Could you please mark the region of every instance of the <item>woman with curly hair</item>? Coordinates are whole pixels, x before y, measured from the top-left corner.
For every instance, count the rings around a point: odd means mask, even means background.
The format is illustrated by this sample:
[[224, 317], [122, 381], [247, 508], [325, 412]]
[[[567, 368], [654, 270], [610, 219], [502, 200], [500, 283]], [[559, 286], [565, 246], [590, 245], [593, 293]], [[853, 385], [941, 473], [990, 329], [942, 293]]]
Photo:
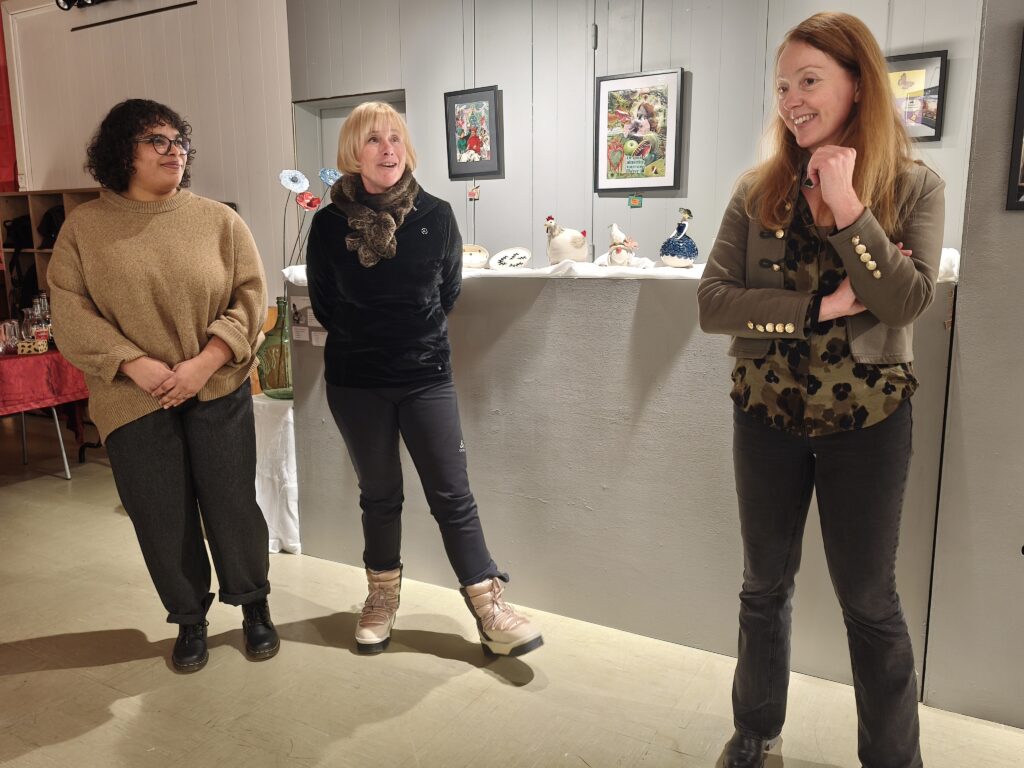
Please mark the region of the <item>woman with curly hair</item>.
[[919, 768], [921, 764], [915, 666], [908, 629], [896, 589], [895, 568], [902, 504], [911, 459], [911, 398], [918, 385], [913, 369], [912, 326], [933, 299], [944, 224], [944, 183], [934, 172], [912, 158], [911, 145], [893, 105], [885, 59], [866, 24], [845, 13], [818, 13], [789, 31], [775, 55], [777, 114], [772, 126], [772, 155], [742, 178], [726, 212], [697, 292], [702, 329], [732, 336], [733, 453], [744, 561], [740, 600], [738, 657], [732, 692], [735, 733], [725, 749], [725, 768], [758, 768], [784, 725], [788, 684], [792, 601], [804, 527], [812, 494], [816, 494], [827, 564], [845, 622], [857, 705], [860, 764], [874, 768]]
[[87, 168], [103, 188], [98, 199], [75, 208], [61, 229], [48, 272], [54, 333], [63, 354], [85, 374], [90, 392], [90, 413], [106, 446], [120, 499], [135, 528], [146, 564], [170, 622], [180, 625], [170, 662], [177, 672], [195, 672], [207, 664], [206, 615], [212, 601], [210, 564], [203, 538], [205, 529], [220, 585], [220, 601], [242, 607], [246, 654], [255, 661], [275, 656], [280, 643], [268, 609], [268, 529], [255, 497], [255, 432], [249, 381], [268, 305], [262, 263], [249, 229], [233, 209], [188, 192], [193, 155], [190, 125], [171, 109], [154, 101], [131, 99], [116, 105], [103, 120], [88, 149]]

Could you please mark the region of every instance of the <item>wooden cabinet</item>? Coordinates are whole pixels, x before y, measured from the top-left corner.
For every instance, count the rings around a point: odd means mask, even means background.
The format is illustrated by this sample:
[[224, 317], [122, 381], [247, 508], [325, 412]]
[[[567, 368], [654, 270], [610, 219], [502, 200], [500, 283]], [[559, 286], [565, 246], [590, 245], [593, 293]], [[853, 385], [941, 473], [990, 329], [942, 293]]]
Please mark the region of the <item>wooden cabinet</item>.
[[[26, 274], [34, 264], [39, 290], [47, 292], [46, 274], [53, 248], [43, 248], [44, 237], [39, 230], [45, 215], [53, 207], [63, 205], [66, 217], [76, 206], [99, 197], [99, 188], [51, 190], [0, 193], [0, 219], [3, 223], [3, 247], [0, 262], [0, 276], [2, 284], [2, 294], [0, 298], [0, 318], [15, 316], [17, 301], [13, 295], [14, 287], [11, 274], [15, 271], [15, 259], [19, 260], [20, 274]], [[8, 233], [7, 222], [28, 215], [31, 225], [31, 247], [22, 249], [16, 254], [14, 248], [8, 247], [10, 240]]]

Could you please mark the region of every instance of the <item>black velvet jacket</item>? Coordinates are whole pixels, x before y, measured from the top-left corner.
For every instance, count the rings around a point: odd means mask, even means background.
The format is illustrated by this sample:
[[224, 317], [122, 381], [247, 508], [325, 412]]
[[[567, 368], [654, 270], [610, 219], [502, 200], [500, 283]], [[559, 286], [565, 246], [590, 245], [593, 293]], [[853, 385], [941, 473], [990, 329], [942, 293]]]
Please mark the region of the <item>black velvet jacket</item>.
[[445, 380], [451, 377], [450, 348], [447, 331], [447, 314], [452, 308], [461, 289], [462, 241], [450, 204], [421, 191], [397, 234], [397, 253], [393, 259], [383, 259], [372, 267], [362, 267], [356, 254], [347, 250], [345, 237], [351, 232], [346, 216], [332, 203], [314, 214], [306, 255], [309, 292], [315, 316], [328, 332], [325, 353], [325, 378], [329, 384], [354, 387], [389, 387]]

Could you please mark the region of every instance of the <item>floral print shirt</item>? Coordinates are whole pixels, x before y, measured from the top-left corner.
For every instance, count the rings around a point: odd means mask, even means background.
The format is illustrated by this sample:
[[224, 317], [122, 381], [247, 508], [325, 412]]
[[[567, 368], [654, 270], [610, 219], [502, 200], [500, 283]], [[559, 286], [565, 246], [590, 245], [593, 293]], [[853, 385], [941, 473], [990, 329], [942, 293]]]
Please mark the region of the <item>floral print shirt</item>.
[[[857, 363], [851, 355], [845, 317], [813, 324], [807, 339], [778, 339], [773, 341], [766, 356], [759, 359], [737, 359], [732, 375], [733, 385], [731, 397], [739, 408], [767, 425], [798, 436], [813, 437], [863, 428], [879, 423], [915, 392], [918, 385], [911, 363], [884, 365]], [[841, 259], [827, 239], [828, 228], [815, 227], [809, 207], [802, 194], [798, 194], [793, 222], [789, 230], [784, 260], [778, 266], [783, 273], [785, 289], [807, 293], [829, 295], [847, 275]]]

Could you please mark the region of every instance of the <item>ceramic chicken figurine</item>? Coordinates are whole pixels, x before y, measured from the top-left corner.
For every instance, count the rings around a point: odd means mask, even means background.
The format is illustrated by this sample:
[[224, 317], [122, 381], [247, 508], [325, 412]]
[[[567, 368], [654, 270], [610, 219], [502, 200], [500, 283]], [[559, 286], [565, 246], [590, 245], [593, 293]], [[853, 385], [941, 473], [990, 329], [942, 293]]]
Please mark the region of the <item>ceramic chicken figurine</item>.
[[565, 260], [582, 261], [588, 261], [588, 251], [586, 237], [586, 230], [579, 231], [562, 227], [556, 223], [553, 216], [548, 216], [544, 225], [548, 240], [547, 253], [550, 264], [558, 264]]
[[612, 266], [630, 266], [633, 262], [638, 244], [633, 240], [628, 238], [626, 234], [613, 222], [609, 227], [610, 241], [607, 265]]
[[686, 234], [692, 214], [690, 210], [685, 208], [679, 208], [680, 218], [675, 231], [662, 245], [659, 252], [663, 264], [674, 267], [692, 267], [698, 255], [698, 250], [694, 241]]

